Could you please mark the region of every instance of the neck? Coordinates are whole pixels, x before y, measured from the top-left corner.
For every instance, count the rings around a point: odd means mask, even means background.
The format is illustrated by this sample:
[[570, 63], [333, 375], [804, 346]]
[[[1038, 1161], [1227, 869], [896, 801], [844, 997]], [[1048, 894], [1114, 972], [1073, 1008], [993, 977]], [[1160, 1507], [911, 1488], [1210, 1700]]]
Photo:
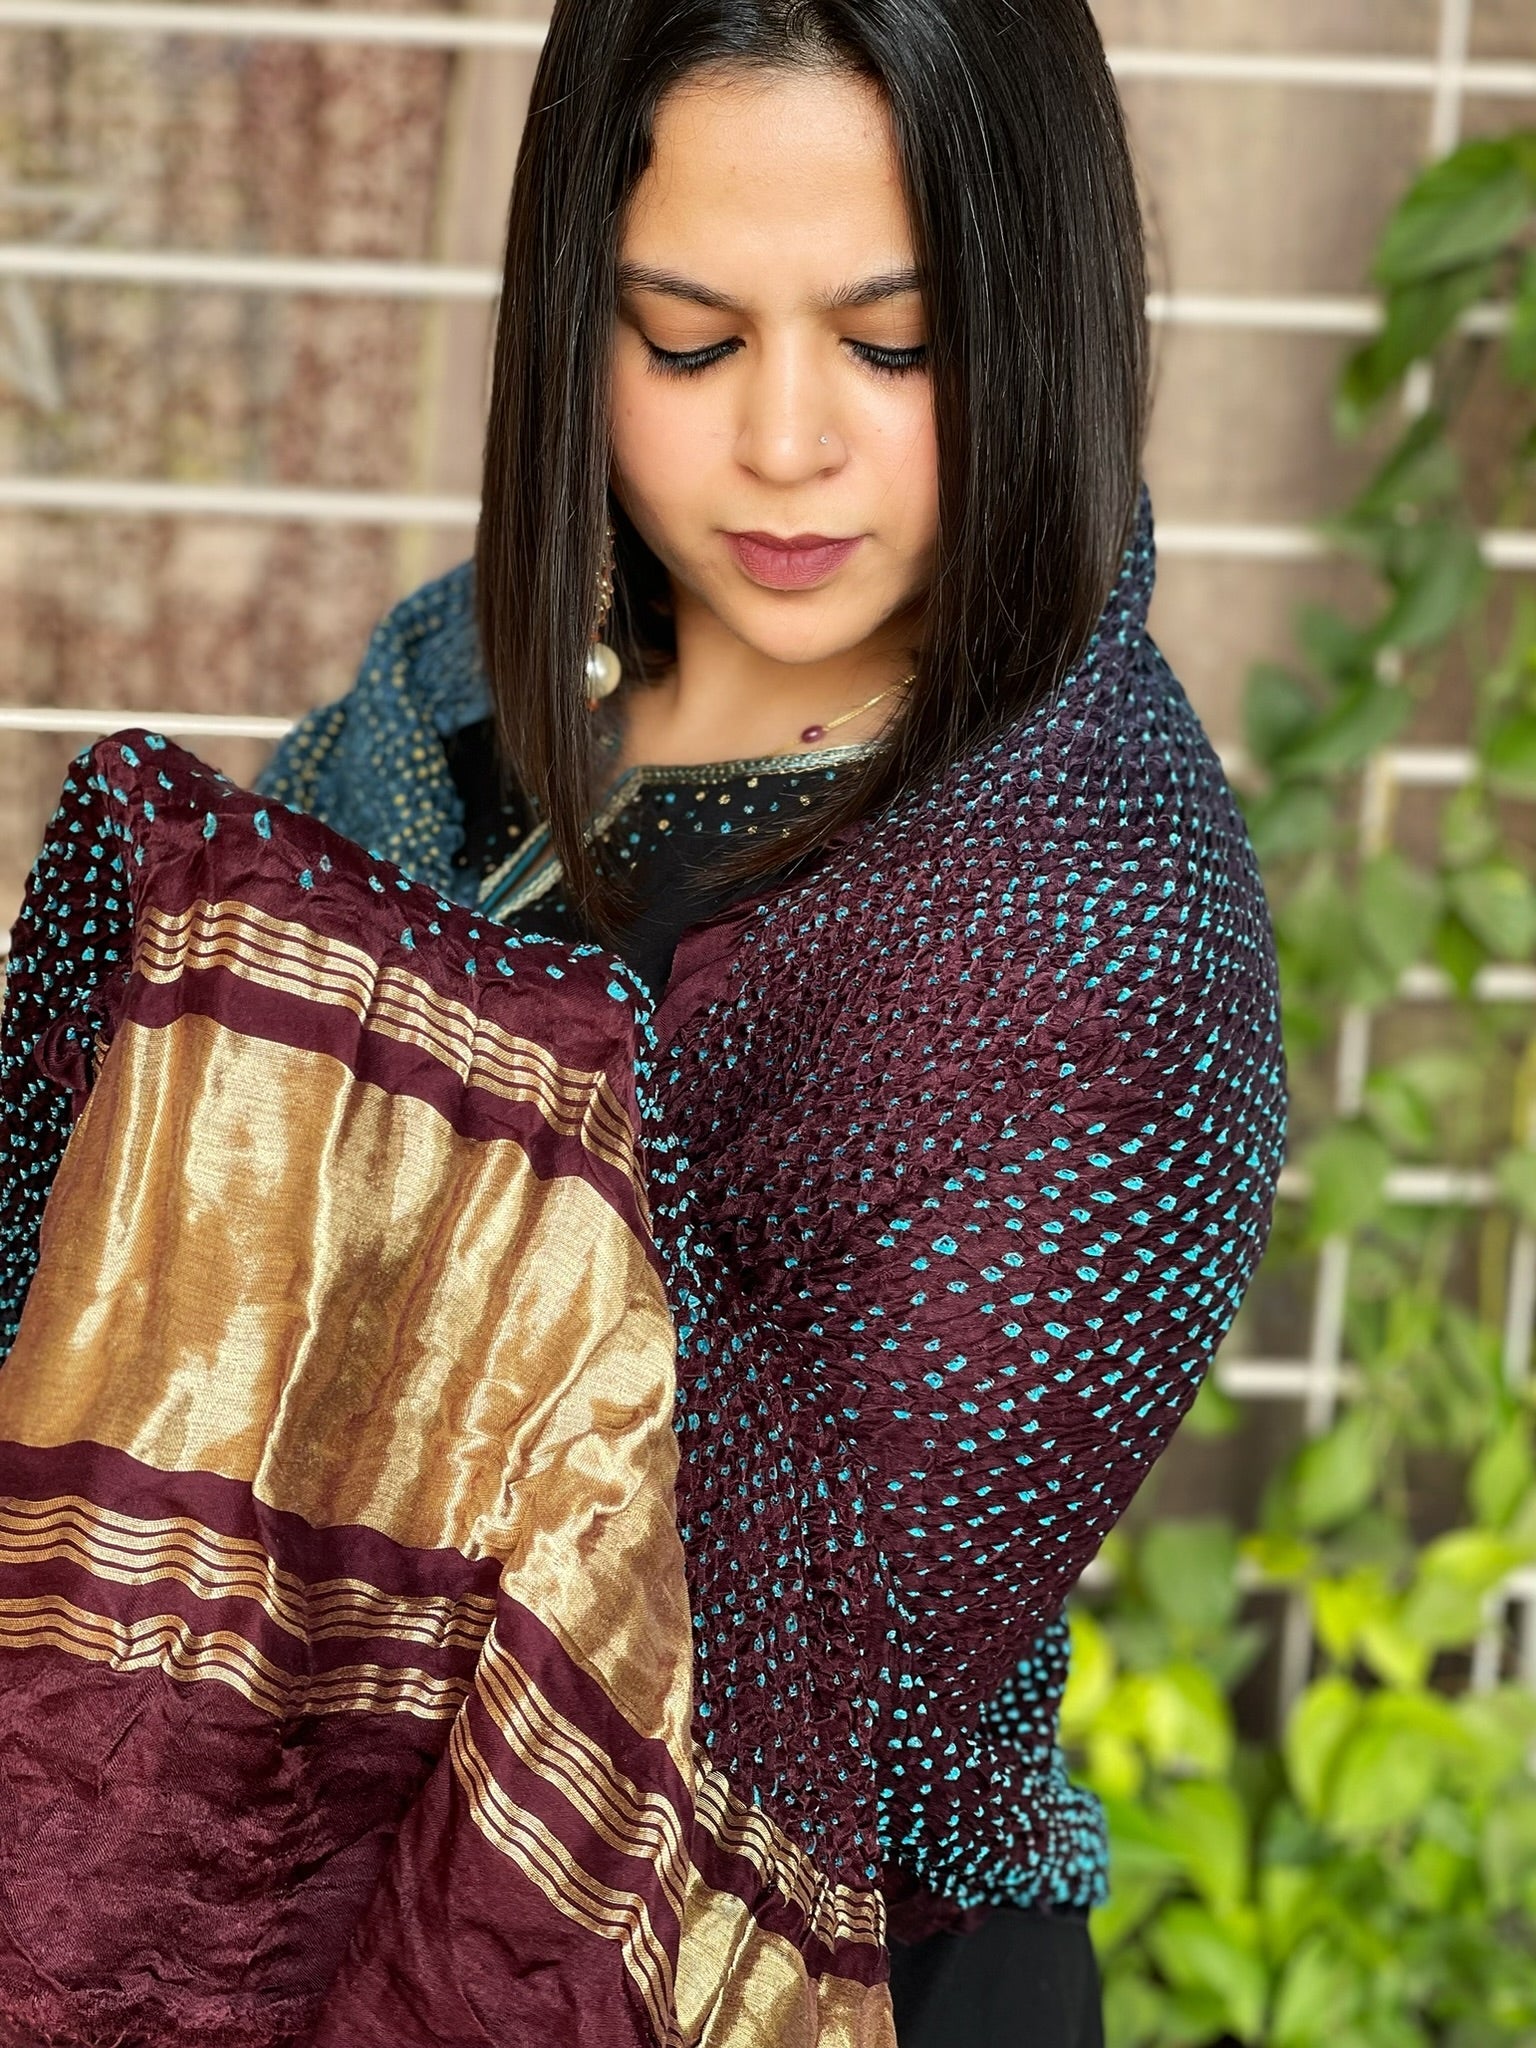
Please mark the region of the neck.
[[911, 624], [897, 620], [848, 653], [802, 663], [775, 660], [746, 645], [688, 593], [678, 591], [675, 600], [677, 663], [656, 685], [628, 692], [621, 767], [652, 763], [699, 763], [764, 756], [799, 747], [802, 731], [855, 713], [825, 738], [827, 746], [850, 745], [875, 737], [890, 719], [899, 699], [895, 687], [912, 668]]

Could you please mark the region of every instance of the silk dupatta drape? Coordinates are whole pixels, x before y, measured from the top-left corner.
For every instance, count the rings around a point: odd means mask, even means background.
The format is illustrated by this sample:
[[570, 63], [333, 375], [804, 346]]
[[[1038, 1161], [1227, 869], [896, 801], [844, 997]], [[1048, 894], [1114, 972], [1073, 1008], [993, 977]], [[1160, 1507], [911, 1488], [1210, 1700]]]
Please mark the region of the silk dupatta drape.
[[0, 1052], [0, 1490], [0, 2025], [15, 2039], [151, 2048], [401, 2048], [437, 2044], [874, 2048], [891, 2040], [879, 1896], [835, 1882], [693, 1749], [689, 1596], [674, 1515], [673, 1332], [648, 1226], [647, 1176], [684, 1170], [647, 1132], [644, 1003], [598, 951], [511, 937], [299, 814], [265, 806], [164, 741], [136, 732], [95, 747], [73, 771], [18, 926]]

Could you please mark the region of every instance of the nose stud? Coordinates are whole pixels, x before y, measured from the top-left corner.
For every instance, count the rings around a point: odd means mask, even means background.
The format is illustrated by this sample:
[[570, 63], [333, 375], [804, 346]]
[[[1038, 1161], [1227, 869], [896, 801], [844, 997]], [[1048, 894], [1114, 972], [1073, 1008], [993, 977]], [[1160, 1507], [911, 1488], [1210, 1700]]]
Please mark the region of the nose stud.
[[819, 437], [821, 445], [826, 445], [828, 440], [828, 436], [824, 434]]

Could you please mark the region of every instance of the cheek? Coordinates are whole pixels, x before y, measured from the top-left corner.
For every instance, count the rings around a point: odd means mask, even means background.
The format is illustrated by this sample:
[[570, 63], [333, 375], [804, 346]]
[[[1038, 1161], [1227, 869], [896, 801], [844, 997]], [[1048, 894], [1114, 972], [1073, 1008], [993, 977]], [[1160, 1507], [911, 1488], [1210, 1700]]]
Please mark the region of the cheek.
[[893, 530], [903, 551], [918, 554], [930, 549], [938, 536], [938, 449], [931, 394], [926, 385], [896, 392], [882, 407], [871, 445], [880, 471], [883, 496], [893, 512]]
[[643, 507], [662, 515], [688, 501], [690, 480], [702, 474], [707, 437], [700, 406], [689, 403], [687, 386], [675, 387], [645, 370], [620, 361], [611, 379], [612, 456], [617, 482], [630, 511]]

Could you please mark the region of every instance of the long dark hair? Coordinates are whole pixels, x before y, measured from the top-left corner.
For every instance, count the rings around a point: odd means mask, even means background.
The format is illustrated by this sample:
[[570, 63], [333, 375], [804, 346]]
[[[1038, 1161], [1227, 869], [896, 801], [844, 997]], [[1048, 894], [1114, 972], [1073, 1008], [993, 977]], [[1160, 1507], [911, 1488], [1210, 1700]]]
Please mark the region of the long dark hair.
[[593, 767], [583, 670], [607, 518], [618, 527], [616, 599], [608, 634], [629, 667], [643, 670], [667, 635], [660, 564], [609, 501], [608, 387], [622, 209], [649, 159], [655, 112], [664, 95], [701, 67], [843, 67], [878, 83], [892, 112], [927, 311], [939, 462], [939, 534], [917, 677], [884, 745], [807, 820], [795, 849], [808, 854], [848, 823], [927, 783], [986, 734], [1020, 718], [1059, 684], [1087, 644], [1113, 583], [1138, 500], [1148, 384], [1143, 234], [1122, 113], [1087, 0], [558, 0], [538, 68], [512, 193], [476, 549], [478, 624], [502, 741], [522, 785], [548, 822], [572, 903], [596, 932], [611, 932], [619, 899], [584, 839]]

